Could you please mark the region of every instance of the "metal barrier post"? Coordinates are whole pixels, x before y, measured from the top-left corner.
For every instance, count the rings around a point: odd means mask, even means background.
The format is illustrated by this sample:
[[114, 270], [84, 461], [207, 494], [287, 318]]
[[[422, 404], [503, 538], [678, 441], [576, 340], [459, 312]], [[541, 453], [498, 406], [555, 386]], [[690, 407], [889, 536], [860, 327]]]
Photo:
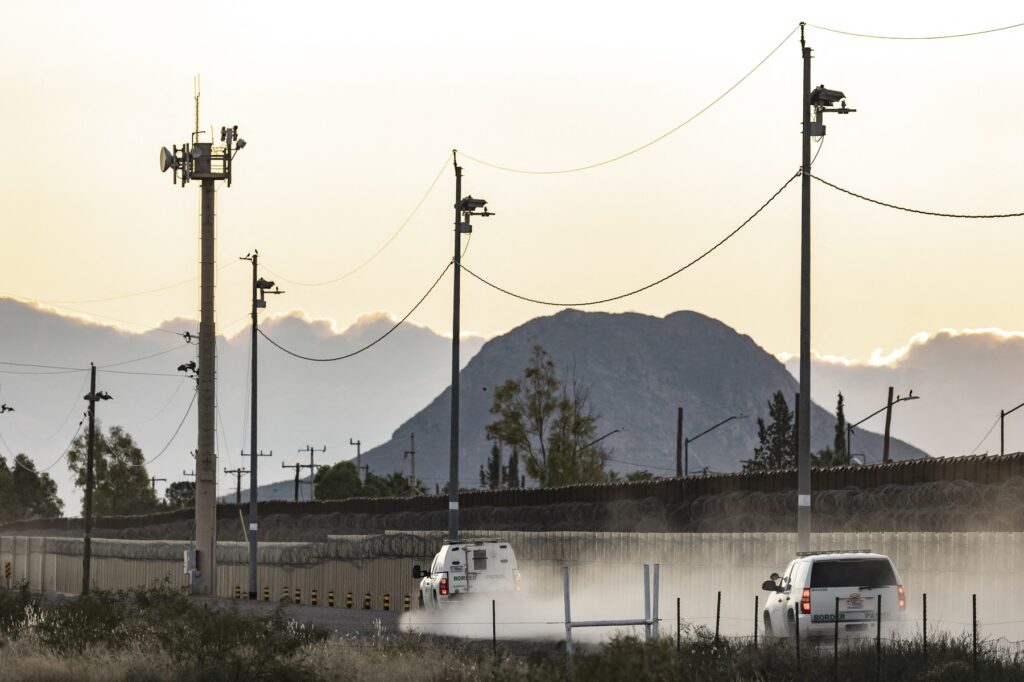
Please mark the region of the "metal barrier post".
[[492, 654], [496, 656], [497, 651], [496, 650], [496, 601], [492, 598]]
[[295, 588], [294, 593], [294, 603], [297, 605], [301, 604], [301, 588]]
[[972, 593], [972, 666], [974, 679], [978, 680], [978, 665], [977, 661], [978, 639], [977, 603], [977, 595]]
[[353, 593], [348, 591], [346, 594], [346, 609], [352, 609], [354, 604]]
[[759, 595], [755, 595], [754, 610], [754, 627], [753, 644], [755, 648], [757, 648], [758, 642], [759, 613]]
[[653, 569], [653, 585], [652, 608], [652, 618], [651, 629], [653, 639], [658, 639], [659, 635], [659, 609], [660, 587], [660, 564], [655, 563]]
[[371, 593], [367, 592], [364, 597], [363, 610], [371, 610], [371, 601], [372, 603]]
[[289, 598], [289, 589], [287, 586], [283, 586], [285, 587], [282, 587], [282, 600], [286, 602]]
[[318, 606], [318, 590], [315, 589], [311, 591], [310, 600], [310, 606]]
[[411, 608], [411, 599], [410, 595], [406, 594], [403, 597], [403, 611], [408, 612]]
[[572, 633], [571, 629], [572, 627], [570, 601], [570, 586], [569, 567], [565, 564], [562, 571], [563, 575], [564, 616], [565, 622], [565, 639], [567, 656], [571, 659], [573, 654]]
[[335, 596], [333, 590], [329, 590], [327, 598], [328, 607], [332, 609], [335, 605]]
[[390, 611], [390, 596], [387, 592], [383, 596], [383, 611]]
[[922, 594], [923, 624], [922, 634], [923, 640], [923, 658], [924, 667], [927, 668], [928, 664], [928, 650], [927, 627], [927, 593]]
[[643, 564], [643, 571], [644, 597], [644, 614], [645, 626], [644, 624], [645, 639], [650, 642], [651, 634], [651, 627], [650, 623], [651, 617], [651, 603], [650, 599], [651, 595], [650, 584], [650, 568], [649, 564]]
[[677, 652], [681, 652], [681, 598], [677, 596], [677, 629], [676, 646]]
[[714, 644], [716, 651], [719, 645], [720, 635], [721, 602], [721, 592], [720, 589], [717, 593], [716, 613], [715, 628], [715, 637]]
[[270, 595], [270, 591], [269, 587], [265, 586], [264, 585], [262, 592], [264, 601], [269, 601]]

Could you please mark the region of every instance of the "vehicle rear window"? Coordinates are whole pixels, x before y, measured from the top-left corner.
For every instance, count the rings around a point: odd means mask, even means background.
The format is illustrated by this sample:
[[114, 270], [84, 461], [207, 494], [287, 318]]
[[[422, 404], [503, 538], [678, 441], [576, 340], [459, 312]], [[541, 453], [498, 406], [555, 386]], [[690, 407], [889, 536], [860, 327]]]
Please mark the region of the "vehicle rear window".
[[473, 558], [474, 562], [474, 569], [477, 571], [487, 571], [487, 553], [485, 549], [474, 550]]
[[851, 586], [860, 587], [879, 587], [896, 585], [896, 579], [890, 561], [883, 559], [845, 559], [839, 560], [816, 561], [813, 565], [811, 577], [811, 588], [847, 587]]

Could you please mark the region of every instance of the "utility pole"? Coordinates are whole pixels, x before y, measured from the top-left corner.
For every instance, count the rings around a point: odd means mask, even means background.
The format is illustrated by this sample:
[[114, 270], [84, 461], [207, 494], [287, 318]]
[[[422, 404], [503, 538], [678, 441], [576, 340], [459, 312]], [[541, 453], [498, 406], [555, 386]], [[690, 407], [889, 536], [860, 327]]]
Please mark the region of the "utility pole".
[[[795, 393], [794, 412], [794, 432], [798, 435], [800, 432], [800, 409], [801, 405], [800, 400], [800, 392]], [[799, 467], [799, 453], [798, 438], [794, 440], [794, 453], [793, 451], [794, 462]]]
[[450, 439], [449, 521], [449, 541], [454, 542], [459, 540], [459, 412], [460, 334], [461, 233], [472, 234], [471, 217], [475, 215], [485, 217], [494, 215], [486, 209], [487, 201], [482, 199], [475, 199], [471, 196], [462, 197], [462, 170], [457, 161], [457, 152], [453, 150], [453, 161], [456, 182], [455, 193], [454, 249], [453, 256], [454, 269], [453, 278], [453, 319], [452, 356]]
[[[354, 440], [350, 437], [350, 445], [355, 445], [357, 452], [357, 459], [356, 463], [357, 467], [357, 476], [361, 476], [362, 472], [361, 459], [361, 440]], [[363, 482], [362, 478], [360, 482]]]
[[165, 478], [158, 478], [154, 476], [150, 478], [152, 489], [155, 494], [156, 486], [156, 482], [165, 482], [168, 480]]
[[96, 392], [96, 366], [90, 362], [90, 393], [83, 397], [88, 403], [88, 421], [86, 475], [86, 484], [84, 504], [83, 570], [82, 579], [82, 595], [89, 595], [91, 576], [91, 542], [93, 506], [95, 440], [95, 403], [100, 400], [109, 400], [113, 398], [104, 391]]
[[[809, 551], [811, 526], [811, 479], [810, 475], [811, 423], [811, 168], [811, 138], [825, 136], [822, 113], [829, 112], [844, 114], [856, 111], [846, 107], [845, 96], [842, 92], [830, 90], [820, 86], [811, 91], [811, 48], [806, 45], [804, 33], [805, 23], [801, 21], [801, 48], [803, 64], [802, 115], [802, 167], [800, 307], [800, 354], [799, 383], [800, 397], [797, 410], [800, 420], [797, 436], [798, 460], [798, 551]], [[831, 108], [840, 99], [842, 103], [839, 108]], [[812, 121], [812, 106], [816, 115]]]
[[888, 390], [885, 426], [883, 448], [883, 463], [890, 463], [890, 432], [892, 411], [893, 399], [893, 387], [889, 385]]
[[323, 465], [314, 464], [314, 454], [318, 452], [323, 454], [326, 450], [326, 445], [320, 449], [317, 449], [308, 445], [306, 447], [298, 450], [300, 453], [305, 452], [309, 452], [310, 462], [308, 465], [300, 465], [304, 468], [309, 468], [310, 472], [310, 501], [315, 500], [315, 475], [316, 469], [321, 468]]
[[183, 188], [192, 179], [201, 180], [200, 316], [198, 360], [198, 428], [196, 470], [195, 570], [191, 582], [191, 594], [210, 596], [215, 594], [216, 560], [216, 492], [217, 474], [215, 420], [216, 399], [215, 392], [216, 338], [214, 297], [215, 285], [215, 182], [224, 179], [230, 188], [232, 177], [231, 171], [234, 155], [247, 144], [237, 136], [237, 126], [221, 128], [221, 146], [215, 147], [213, 142], [201, 142], [199, 124], [199, 95], [197, 82], [195, 98], [196, 122], [190, 144], [160, 149], [160, 171], [173, 170], [173, 181], [176, 185], [179, 179]]
[[681, 477], [684, 475], [683, 452], [683, 434], [684, 414], [683, 407], [677, 407], [677, 414], [676, 447], [676, 476]]
[[241, 507], [241, 498], [240, 494], [241, 484], [241, 478], [243, 474], [250, 473], [249, 470], [240, 467], [233, 469], [224, 468], [224, 473], [230, 475], [235, 475], [236, 479], [236, 505]]
[[1005, 455], [1005, 440], [1004, 421], [1005, 417], [1011, 414], [1022, 407], [1024, 407], [1024, 402], [1008, 410], [1000, 410], [1000, 416], [999, 420], [1000, 424], [1000, 455]]
[[251, 310], [251, 395], [250, 418], [250, 465], [249, 530], [248, 534], [249, 550], [248, 592], [250, 600], [257, 600], [258, 514], [258, 457], [269, 456], [273, 453], [265, 454], [257, 450], [257, 419], [258, 397], [257, 385], [258, 371], [258, 341], [257, 337], [258, 323], [258, 310], [266, 307], [265, 295], [285, 293], [275, 287], [274, 282], [258, 277], [258, 249], [239, 259], [251, 261], [252, 267]]
[[364, 479], [363, 477], [364, 483], [368, 477], [369, 473], [369, 465], [364, 465], [361, 467], [363, 474]]
[[297, 502], [299, 501], [299, 472], [303, 465], [299, 463], [290, 465], [288, 464], [282, 463], [282, 468], [295, 468], [294, 491], [294, 501]]
[[417, 485], [415, 461], [415, 457], [416, 453], [415, 448], [415, 434], [411, 432], [410, 437], [411, 442], [410, 449], [404, 452], [404, 457], [410, 459], [411, 459], [411, 468], [410, 485], [411, 495], [414, 496], [417, 494]]

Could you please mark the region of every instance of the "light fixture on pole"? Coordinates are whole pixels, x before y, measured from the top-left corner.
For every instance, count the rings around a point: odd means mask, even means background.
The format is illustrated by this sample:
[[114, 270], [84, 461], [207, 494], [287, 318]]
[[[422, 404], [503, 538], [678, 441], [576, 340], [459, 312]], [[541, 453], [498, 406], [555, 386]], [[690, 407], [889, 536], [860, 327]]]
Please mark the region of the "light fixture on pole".
[[88, 403], [88, 423], [86, 469], [86, 484], [84, 498], [84, 517], [82, 594], [87, 595], [90, 589], [91, 575], [91, 541], [92, 525], [93, 489], [95, 484], [94, 473], [95, 443], [95, 405], [97, 401], [111, 400], [112, 396], [104, 391], [96, 391], [96, 367], [91, 362], [90, 371], [90, 392], [83, 397]]
[[741, 413], [741, 414], [731, 416], [721, 421], [693, 437], [684, 439], [684, 476], [688, 476], [688, 447], [689, 443], [693, 442], [729, 422], [738, 419], [745, 419], [747, 415]]
[[1022, 403], [1009, 410], [1001, 410], [999, 419], [1000, 427], [1000, 455], [1005, 455], [1005, 442], [1004, 421], [1005, 417], [1022, 407], [1024, 407], [1024, 403]]
[[[851, 424], [847, 424], [846, 431], [847, 455], [850, 456], [852, 462], [852, 435], [853, 431], [856, 427], [882, 412], [889, 411], [890, 417], [886, 422], [891, 422], [891, 408], [898, 403], [918, 399], [921, 397], [913, 394], [913, 390], [910, 390], [907, 396], [901, 396], [897, 395], [895, 400], [892, 399], [892, 386], [889, 389], [889, 397], [887, 404], [855, 423]], [[888, 452], [888, 446], [883, 444], [883, 452]], [[885, 438], [888, 439], [888, 429], [887, 429]]]
[[[825, 136], [823, 113], [846, 114], [856, 110], [846, 108], [845, 96], [841, 91], [827, 89], [823, 85], [811, 91], [811, 48], [806, 45], [804, 34], [805, 23], [801, 21], [801, 47], [803, 62], [802, 121], [802, 180], [801, 228], [800, 315], [800, 354], [799, 379], [800, 401], [797, 409], [800, 419], [797, 437], [798, 455], [798, 551], [808, 551], [810, 543], [811, 503], [810, 475], [811, 395], [811, 144], [811, 138]], [[841, 106], [836, 108], [832, 105], [841, 101]]]
[[471, 216], [489, 217], [495, 214], [487, 210], [487, 201], [469, 196], [462, 198], [462, 170], [457, 161], [457, 152], [453, 151], [453, 161], [456, 181], [454, 245], [452, 367], [451, 391], [449, 510], [449, 542], [456, 542], [459, 538], [459, 432], [460, 310], [461, 256], [461, 235], [472, 233]]

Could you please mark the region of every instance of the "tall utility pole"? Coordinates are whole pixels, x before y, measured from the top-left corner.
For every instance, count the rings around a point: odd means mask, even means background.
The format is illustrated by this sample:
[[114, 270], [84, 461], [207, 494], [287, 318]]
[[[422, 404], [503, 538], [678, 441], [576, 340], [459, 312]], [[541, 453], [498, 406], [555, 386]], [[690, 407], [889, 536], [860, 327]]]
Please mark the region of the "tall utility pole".
[[248, 591], [250, 600], [257, 600], [258, 514], [258, 458], [265, 455], [257, 449], [257, 419], [258, 397], [257, 385], [258, 369], [258, 341], [257, 337], [258, 323], [258, 310], [266, 307], [265, 295], [285, 293], [274, 287], [274, 282], [258, 277], [258, 249], [240, 259], [250, 261], [252, 265], [251, 318], [251, 350], [250, 467], [249, 530], [248, 534], [249, 550]]
[[216, 552], [216, 490], [217, 474], [215, 422], [215, 376], [216, 338], [214, 296], [215, 274], [215, 182], [224, 179], [230, 188], [232, 176], [231, 169], [234, 156], [246, 143], [237, 137], [237, 126], [221, 128], [221, 146], [215, 147], [213, 142], [201, 142], [199, 124], [199, 96], [198, 87], [195, 97], [196, 121], [190, 144], [160, 149], [161, 172], [173, 168], [173, 181], [176, 185], [179, 179], [183, 187], [192, 179], [201, 180], [200, 317], [198, 359], [198, 427], [196, 470], [195, 570], [191, 577], [191, 594], [211, 596], [215, 594]]
[[[797, 409], [800, 420], [797, 439], [798, 455], [798, 551], [809, 551], [811, 526], [811, 481], [810, 472], [811, 452], [811, 195], [811, 138], [825, 136], [825, 127], [822, 121], [822, 113], [829, 112], [844, 114], [856, 111], [846, 107], [844, 93], [819, 86], [811, 91], [811, 48], [806, 45], [804, 34], [805, 23], [801, 21], [801, 47], [803, 63], [802, 114], [802, 168], [801, 235], [800, 309], [800, 356], [799, 383], [800, 397]], [[840, 108], [830, 108], [839, 100], [843, 100]], [[816, 115], [812, 121], [812, 107]]]
[[362, 477], [361, 455], [361, 440], [354, 440], [350, 437], [350, 445], [356, 446], [357, 454], [356, 462], [357, 470], [357, 476]]
[[411, 459], [410, 489], [413, 496], [417, 495], [417, 483], [415, 461], [415, 457], [416, 453], [415, 448], [415, 435], [414, 432], [410, 434], [410, 450], [404, 451], [404, 457]]
[[298, 450], [300, 453], [305, 452], [309, 452], [310, 463], [307, 465], [299, 465], [303, 468], [309, 468], [310, 472], [310, 501], [315, 500], [315, 475], [316, 469], [320, 468], [324, 465], [314, 464], [314, 454], [318, 452], [323, 454], [326, 450], [326, 446], [318, 449], [308, 445], [306, 447]]
[[676, 474], [677, 478], [683, 476], [684, 467], [683, 466], [683, 434], [684, 414], [683, 407], [677, 407], [677, 414], [676, 447]]
[[150, 480], [152, 489], [155, 494], [156, 486], [156, 482], [165, 482], [168, 480], [165, 478], [158, 478], [154, 476], [149, 479]]
[[91, 542], [93, 507], [95, 439], [95, 403], [100, 400], [109, 400], [113, 398], [104, 391], [96, 392], [96, 366], [90, 363], [90, 393], [83, 397], [88, 403], [88, 421], [86, 475], [86, 486], [84, 498], [84, 526], [83, 551], [82, 595], [87, 595], [90, 589], [91, 555]]
[[241, 497], [240, 493], [241, 487], [241, 478], [243, 474], [250, 473], [250, 470], [239, 467], [234, 469], [224, 469], [224, 473], [230, 475], [235, 475], [236, 479], [236, 505], [241, 507]]
[[883, 447], [883, 463], [890, 463], [890, 458], [889, 452], [890, 450], [890, 435], [893, 399], [893, 387], [889, 385], [888, 390], [884, 436]]
[[450, 452], [449, 511], [449, 541], [454, 542], [459, 540], [459, 427], [460, 317], [461, 247], [461, 233], [471, 234], [472, 230], [470, 219], [475, 215], [484, 217], [494, 215], [486, 209], [487, 201], [482, 199], [475, 199], [471, 196], [462, 197], [462, 170], [457, 161], [457, 154], [453, 149], [453, 161], [456, 182], [455, 195], [453, 298], [452, 376], [451, 385]]
[[300, 463], [298, 463], [289, 465], [282, 462], [282, 468], [295, 468], [294, 489], [294, 501], [298, 503], [299, 497], [300, 469], [304, 466]]

